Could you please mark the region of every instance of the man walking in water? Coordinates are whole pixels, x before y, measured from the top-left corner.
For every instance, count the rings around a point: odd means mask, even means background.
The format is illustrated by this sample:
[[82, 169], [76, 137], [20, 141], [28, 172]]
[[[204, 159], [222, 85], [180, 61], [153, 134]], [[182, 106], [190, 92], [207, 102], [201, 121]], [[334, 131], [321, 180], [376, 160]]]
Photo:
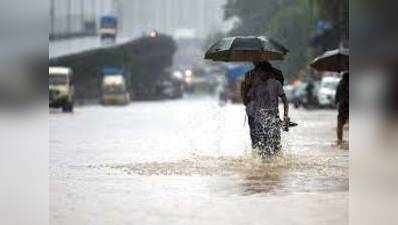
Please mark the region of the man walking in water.
[[[288, 103], [285, 95], [283, 91], [283, 75], [280, 71], [272, 67], [270, 63], [265, 61], [261, 62], [254, 62], [254, 69], [246, 73], [245, 78], [241, 85], [241, 94], [243, 102], [246, 107], [246, 112], [248, 117], [248, 121], [250, 129], [250, 134], [253, 148], [260, 147], [262, 152], [260, 153], [272, 154], [280, 150], [280, 132], [278, 106], [278, 98], [281, 97], [284, 104], [284, 121], [288, 122]], [[267, 123], [263, 123], [266, 119]]]
[[337, 145], [341, 145], [343, 141], [343, 128], [344, 126], [347, 122], [349, 118], [349, 73], [345, 72], [342, 79], [339, 83], [336, 93], [335, 100], [338, 107], [337, 129]]

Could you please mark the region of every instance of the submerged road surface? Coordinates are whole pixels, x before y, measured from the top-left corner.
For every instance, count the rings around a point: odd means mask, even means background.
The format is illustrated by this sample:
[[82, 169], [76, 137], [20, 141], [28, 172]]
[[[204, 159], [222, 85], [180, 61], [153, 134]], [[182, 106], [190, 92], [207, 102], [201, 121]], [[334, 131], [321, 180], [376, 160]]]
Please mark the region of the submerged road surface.
[[268, 162], [260, 162], [250, 152], [250, 143], [247, 123], [244, 118], [244, 108], [240, 105], [227, 105], [221, 108], [214, 98], [186, 98], [182, 100], [134, 103], [125, 107], [84, 106], [76, 108], [74, 114], [64, 114], [54, 111], [50, 111], [50, 224], [55, 225], [172, 225], [218, 224], [243, 225], [265, 224], [276, 225], [343, 225], [348, 224], [348, 150], [334, 148], [336, 112], [327, 110], [306, 111], [292, 109], [291, 118], [300, 125], [283, 134], [284, 153]]

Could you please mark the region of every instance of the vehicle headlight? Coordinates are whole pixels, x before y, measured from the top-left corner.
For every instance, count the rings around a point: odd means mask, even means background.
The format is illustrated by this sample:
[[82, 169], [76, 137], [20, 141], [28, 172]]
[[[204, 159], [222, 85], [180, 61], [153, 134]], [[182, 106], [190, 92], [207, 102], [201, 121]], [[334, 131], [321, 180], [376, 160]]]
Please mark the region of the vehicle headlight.
[[49, 92], [50, 97], [51, 96], [58, 95], [60, 94], [60, 91], [58, 90], [50, 89]]
[[52, 99], [54, 99], [59, 96], [60, 92], [58, 90], [50, 89], [49, 92], [49, 97], [50, 101]]

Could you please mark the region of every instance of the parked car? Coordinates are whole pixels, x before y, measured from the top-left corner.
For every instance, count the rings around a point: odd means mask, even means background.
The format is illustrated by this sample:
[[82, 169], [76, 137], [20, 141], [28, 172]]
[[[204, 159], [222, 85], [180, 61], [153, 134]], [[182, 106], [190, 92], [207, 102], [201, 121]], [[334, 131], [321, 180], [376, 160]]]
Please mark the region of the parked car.
[[295, 108], [303, 107], [307, 109], [311, 108], [315, 108], [319, 107], [319, 104], [317, 98], [317, 94], [320, 87], [320, 83], [316, 81], [312, 81], [313, 85], [312, 96], [309, 96], [308, 91], [308, 87], [309, 83], [307, 82], [303, 82], [299, 85], [294, 88], [292, 92], [292, 102]]
[[317, 93], [317, 97], [320, 107], [327, 107], [334, 108], [336, 107], [335, 102], [335, 96], [338, 84], [340, 80], [340, 78], [334, 77], [323, 77], [320, 84], [320, 87]]
[[302, 104], [304, 94], [306, 83], [300, 83], [300, 84], [294, 87], [292, 91], [292, 98], [291, 102], [292, 102], [295, 108], [299, 108]]
[[107, 66], [102, 69], [101, 93], [101, 103], [104, 105], [126, 105], [130, 103], [130, 94], [128, 91], [128, 79], [126, 79], [128, 76], [127, 72], [121, 68], [116, 66]]
[[70, 68], [62, 67], [49, 67], [49, 107], [54, 108], [62, 108], [62, 112], [73, 112], [73, 105], [74, 101], [73, 97], [74, 91], [72, 83], [73, 72]]
[[293, 103], [294, 95], [293, 97], [294, 86], [292, 85], [287, 85], [283, 86], [284, 91], [286, 96], [289, 103]]
[[127, 90], [126, 83], [125, 79], [123, 75], [109, 75], [103, 77], [101, 88], [102, 92], [102, 96], [101, 101], [103, 105], [125, 105], [129, 104], [130, 100], [130, 96]]
[[157, 85], [157, 90], [159, 97], [169, 99], [175, 99], [182, 98], [184, 89], [183, 84], [181, 81], [177, 80], [166, 80], [159, 82]]

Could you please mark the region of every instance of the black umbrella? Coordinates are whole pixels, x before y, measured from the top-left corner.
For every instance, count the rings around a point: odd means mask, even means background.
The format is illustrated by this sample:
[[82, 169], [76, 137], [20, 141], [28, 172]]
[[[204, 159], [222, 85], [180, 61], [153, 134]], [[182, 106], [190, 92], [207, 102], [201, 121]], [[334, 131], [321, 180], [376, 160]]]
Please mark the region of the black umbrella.
[[272, 39], [262, 36], [257, 37], [253, 36], [242, 37], [241, 35], [237, 37], [231, 37], [225, 38], [217, 42], [213, 45], [210, 48], [205, 54], [205, 59], [216, 61], [230, 62], [257, 61], [283, 60], [289, 51], [279, 43]]
[[349, 49], [335, 49], [337, 50], [328, 51], [326, 52], [322, 55], [318, 57], [311, 63], [311, 67], [319, 71], [325, 71], [338, 72], [345, 71], [349, 70]]

